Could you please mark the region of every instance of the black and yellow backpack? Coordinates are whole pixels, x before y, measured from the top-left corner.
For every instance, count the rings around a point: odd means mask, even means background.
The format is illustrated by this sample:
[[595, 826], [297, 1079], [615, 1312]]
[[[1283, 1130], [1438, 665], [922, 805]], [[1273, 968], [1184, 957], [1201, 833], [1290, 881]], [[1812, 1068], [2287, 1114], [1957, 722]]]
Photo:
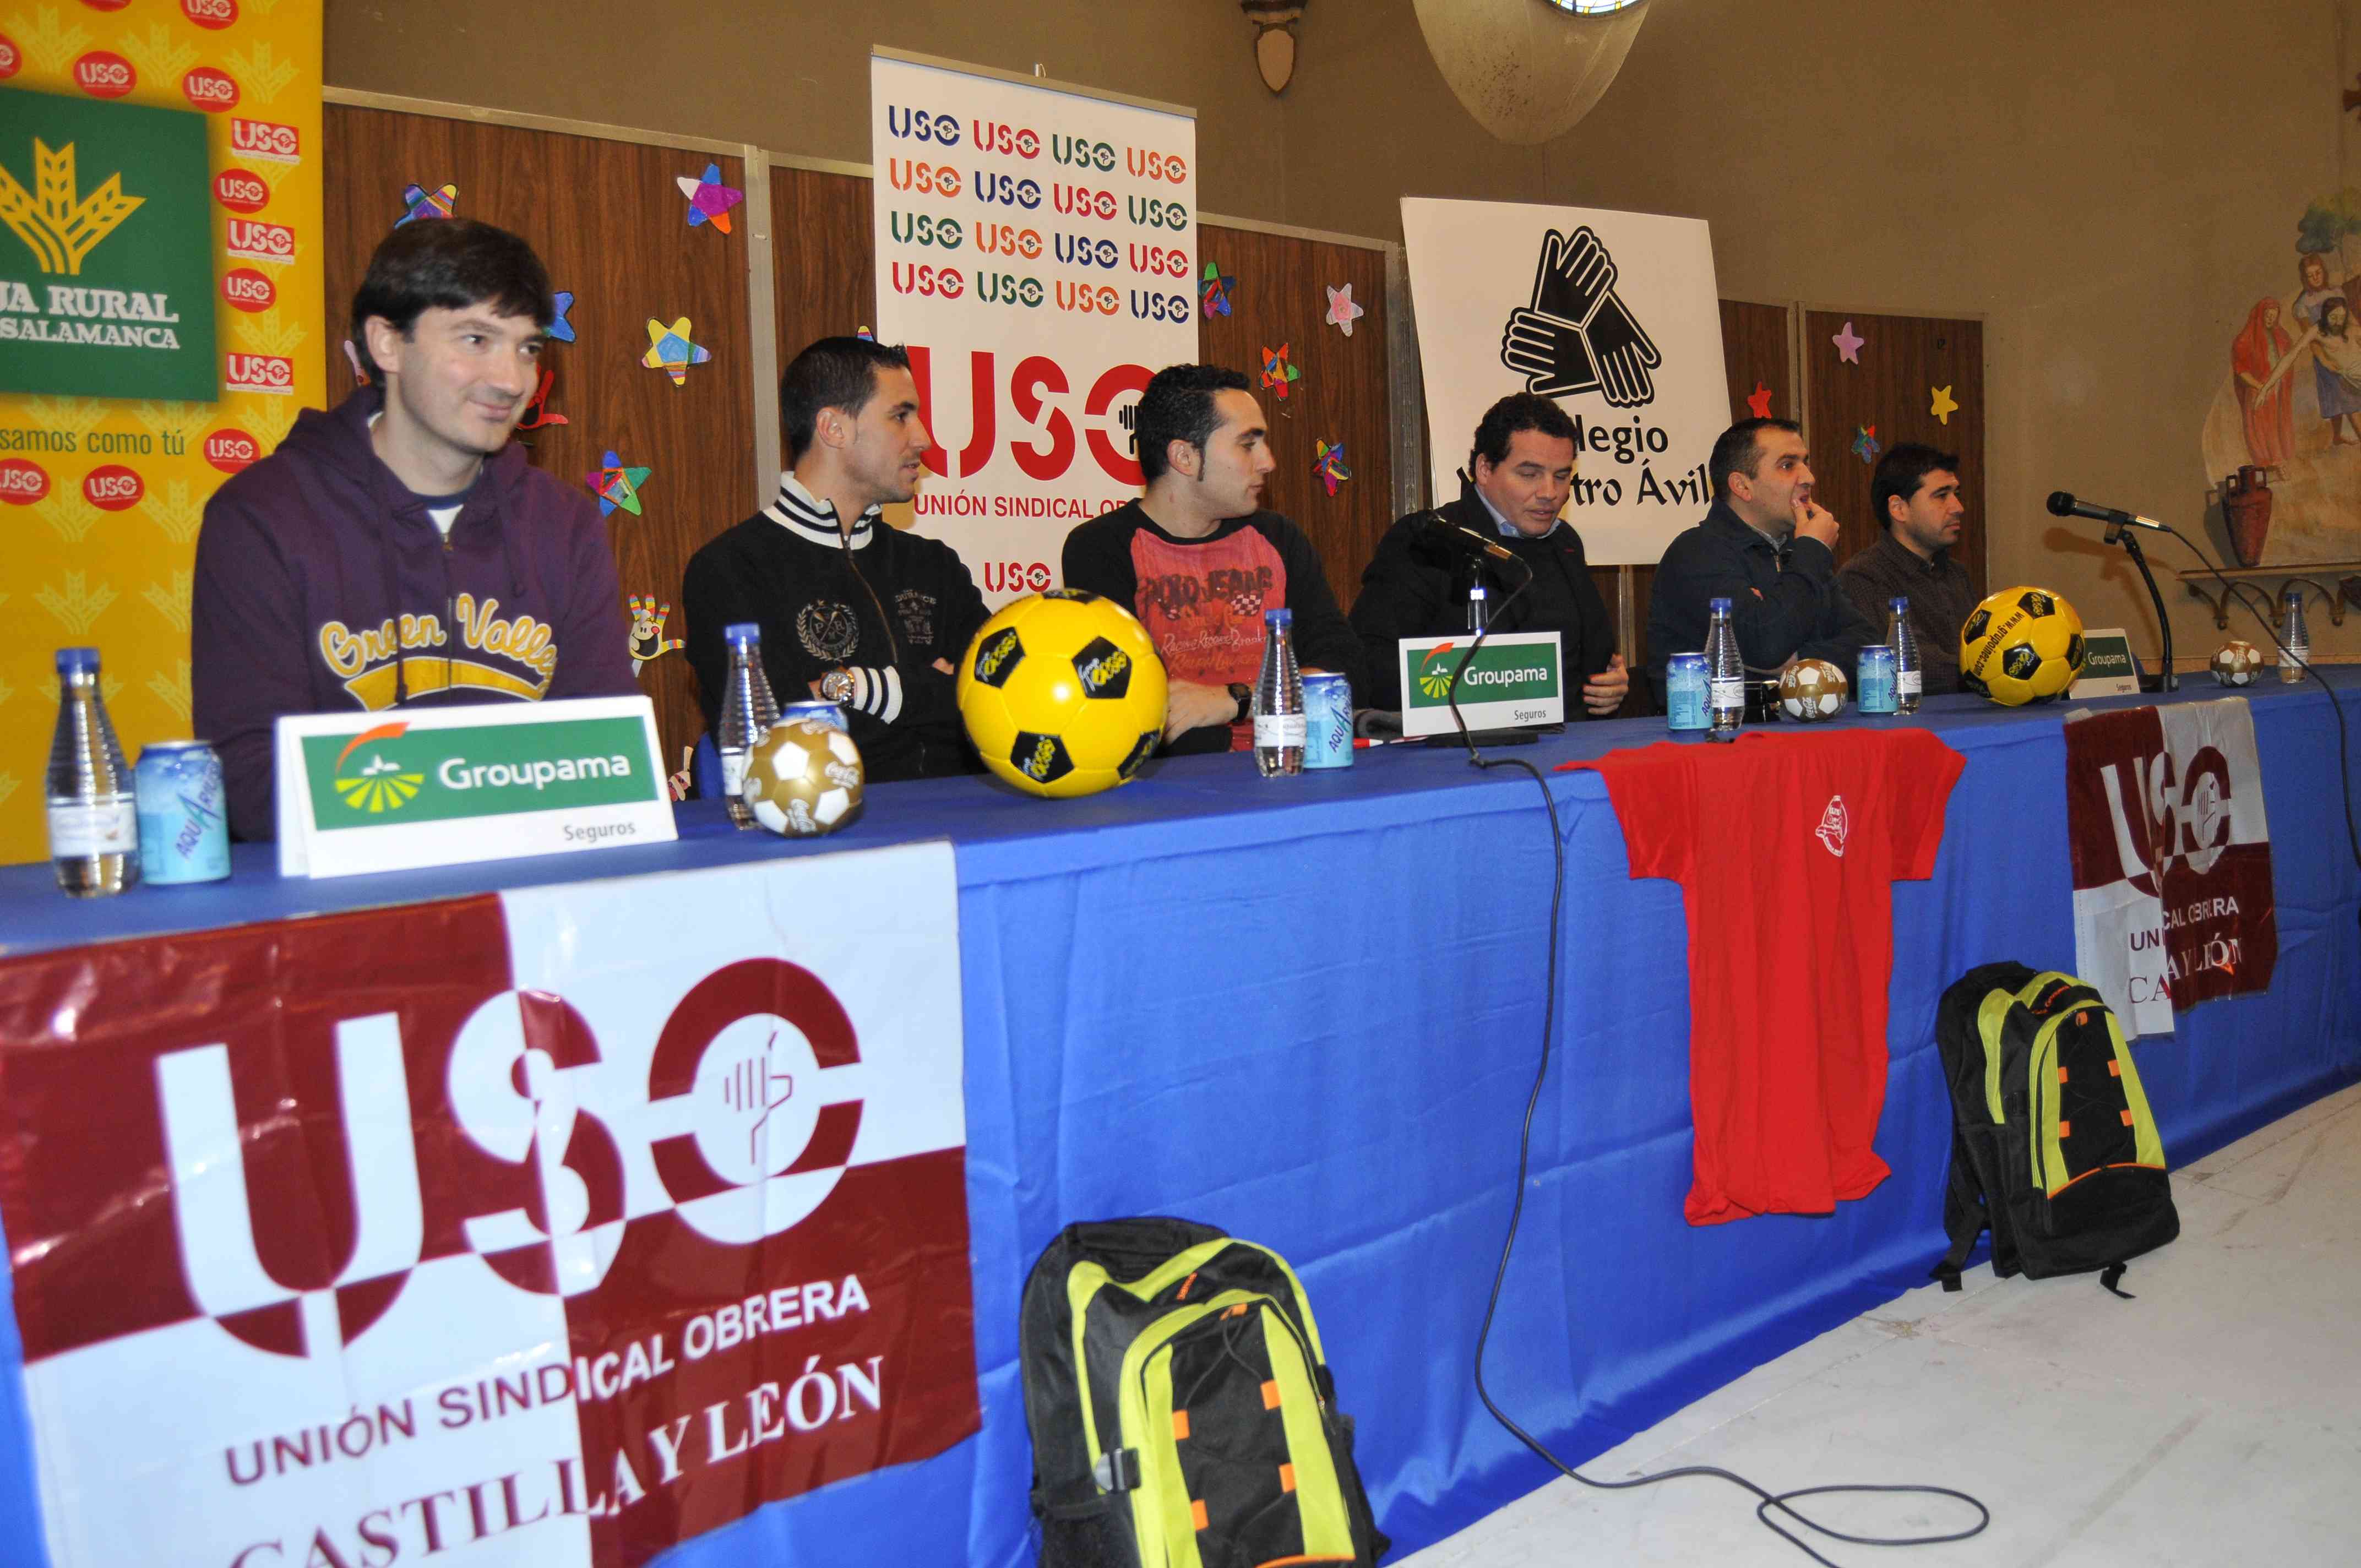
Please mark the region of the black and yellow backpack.
[[1932, 1272], [1947, 1289], [1959, 1289], [1960, 1270], [1989, 1225], [1995, 1275], [2039, 1278], [2098, 1269], [2104, 1288], [2115, 1292], [2126, 1260], [2172, 1241], [2180, 1232], [2162, 1144], [2121, 1026], [2097, 991], [2071, 975], [2004, 961], [1975, 968], [1947, 990], [1938, 1007], [1937, 1036], [1951, 1094], [1956, 1131], [1945, 1205], [1950, 1248]]
[[1071, 1224], [1042, 1253], [1026, 1284], [1020, 1314], [1020, 1368], [1035, 1466], [1032, 1505], [1042, 1532], [1041, 1568], [1260, 1568], [1278, 1563], [1375, 1565], [1390, 1543], [1377, 1531], [1353, 1459], [1353, 1422], [1337, 1409], [1315, 1321], [1292, 1269], [1277, 1254], [1202, 1224], [1165, 1217]]

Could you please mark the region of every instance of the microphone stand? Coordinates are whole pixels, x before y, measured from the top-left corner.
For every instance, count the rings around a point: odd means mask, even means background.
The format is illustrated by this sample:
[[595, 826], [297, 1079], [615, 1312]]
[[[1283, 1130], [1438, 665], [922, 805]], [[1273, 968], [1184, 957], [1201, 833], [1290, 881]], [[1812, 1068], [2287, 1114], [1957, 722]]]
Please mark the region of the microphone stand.
[[2160, 692], [2177, 692], [2180, 686], [2174, 662], [2172, 628], [2160, 593], [2134, 532], [2118, 520], [2110, 520], [2103, 539], [2104, 543], [2120, 544], [2136, 567], [2147, 588], [2160, 628], [2162, 639], [2162, 667], [2157, 690]]

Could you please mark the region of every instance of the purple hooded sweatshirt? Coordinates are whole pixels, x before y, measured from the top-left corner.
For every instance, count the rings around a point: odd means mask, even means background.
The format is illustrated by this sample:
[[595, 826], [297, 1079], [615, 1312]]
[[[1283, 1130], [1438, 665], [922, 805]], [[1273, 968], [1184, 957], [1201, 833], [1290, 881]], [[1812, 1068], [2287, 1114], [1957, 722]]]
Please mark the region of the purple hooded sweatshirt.
[[230, 829], [245, 840], [274, 838], [273, 723], [280, 716], [455, 704], [636, 695], [617, 570], [602, 521], [591, 499], [533, 467], [514, 443], [488, 459], [445, 540], [423, 503], [374, 455], [368, 427], [382, 395], [374, 387], [357, 391], [333, 411], [305, 410], [274, 455], [226, 481], [208, 502], [197, 547], [192, 622], [193, 729], [218, 750], [225, 771]]

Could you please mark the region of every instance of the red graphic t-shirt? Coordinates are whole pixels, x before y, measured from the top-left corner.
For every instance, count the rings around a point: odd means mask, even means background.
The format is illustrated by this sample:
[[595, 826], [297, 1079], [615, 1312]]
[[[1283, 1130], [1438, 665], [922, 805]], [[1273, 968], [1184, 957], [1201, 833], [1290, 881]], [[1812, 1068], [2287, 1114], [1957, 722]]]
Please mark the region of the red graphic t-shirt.
[[[1259, 674], [1265, 638], [1264, 611], [1287, 606], [1287, 572], [1279, 552], [1260, 531], [1248, 526], [1201, 543], [1175, 543], [1143, 527], [1133, 534], [1129, 549], [1137, 581], [1135, 608], [1162, 658], [1170, 679], [1214, 685], [1254, 683]], [[1234, 725], [1232, 751], [1251, 748], [1251, 724]]]
[[1818, 735], [1746, 735], [1730, 746], [1665, 742], [1576, 764], [1601, 772], [1624, 833], [1632, 877], [1664, 877], [1682, 883], [1689, 933], [1691, 1094], [1695, 1130], [1694, 1182], [1684, 1206], [1688, 1222], [1700, 1226], [1765, 1212], [1828, 1213], [1837, 1200], [1866, 1196], [1890, 1171], [1872, 1147], [1887, 1083], [1887, 994], [1892, 965], [1891, 881], [1930, 877], [1942, 833], [1945, 806], [1964, 759], [1925, 730], [1842, 730]]

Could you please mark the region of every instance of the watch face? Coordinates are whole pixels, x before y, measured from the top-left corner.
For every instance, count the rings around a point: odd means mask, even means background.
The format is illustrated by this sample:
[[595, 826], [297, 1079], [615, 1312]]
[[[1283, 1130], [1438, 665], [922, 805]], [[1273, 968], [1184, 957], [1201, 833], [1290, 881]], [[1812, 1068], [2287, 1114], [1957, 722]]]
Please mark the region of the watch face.
[[829, 700], [840, 703], [849, 700], [851, 695], [852, 682], [848, 673], [839, 670], [829, 672], [822, 677], [821, 685], [822, 695]]

